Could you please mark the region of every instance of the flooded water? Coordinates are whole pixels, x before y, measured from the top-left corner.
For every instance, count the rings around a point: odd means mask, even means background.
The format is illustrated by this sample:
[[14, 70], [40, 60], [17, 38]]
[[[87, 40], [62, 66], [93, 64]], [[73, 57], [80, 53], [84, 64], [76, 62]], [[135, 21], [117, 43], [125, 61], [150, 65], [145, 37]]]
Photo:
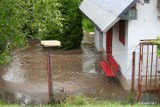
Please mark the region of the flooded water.
[[[68, 51], [56, 51], [54, 50], [50, 51], [51, 58], [52, 72], [53, 92], [56, 99], [62, 101], [67, 97], [73, 95], [85, 95], [97, 99], [123, 100], [127, 98], [128, 94], [123, 89], [118, 80], [114, 79], [110, 79], [105, 76], [99, 66], [99, 62], [104, 59], [102, 53], [96, 51], [93, 44], [93, 38], [94, 37], [90, 36], [85, 38], [82, 42], [81, 48], [76, 49]], [[30, 40], [31, 46], [25, 50], [21, 51], [15, 51], [13, 54], [13, 58], [11, 62], [5, 67], [0, 71], [0, 97], [9, 103], [30, 104], [48, 104], [48, 86], [47, 63], [47, 58], [48, 50], [42, 47], [39, 41], [35, 40]]]

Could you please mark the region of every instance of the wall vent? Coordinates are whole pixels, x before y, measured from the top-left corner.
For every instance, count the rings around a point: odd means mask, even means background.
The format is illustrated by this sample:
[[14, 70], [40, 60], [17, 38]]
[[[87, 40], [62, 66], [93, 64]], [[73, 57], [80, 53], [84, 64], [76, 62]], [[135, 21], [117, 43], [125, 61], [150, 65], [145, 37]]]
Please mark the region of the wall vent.
[[160, 0], [157, 0], [157, 8], [160, 8]]
[[127, 12], [128, 13], [124, 15], [121, 19], [124, 20], [136, 20], [137, 18], [137, 9], [135, 8], [133, 8]]

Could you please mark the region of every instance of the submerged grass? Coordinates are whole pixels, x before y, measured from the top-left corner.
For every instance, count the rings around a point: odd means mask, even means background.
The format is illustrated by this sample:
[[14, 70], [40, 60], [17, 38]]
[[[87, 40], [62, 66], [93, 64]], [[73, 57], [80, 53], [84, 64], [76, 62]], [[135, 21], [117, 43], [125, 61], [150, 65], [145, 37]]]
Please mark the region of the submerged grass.
[[75, 97], [71, 97], [66, 100], [66, 103], [64, 103], [53, 105], [45, 105], [29, 106], [21, 105], [5, 104], [4, 102], [0, 101], [0, 107], [160, 107], [160, 104], [153, 105], [149, 105], [135, 104], [134, 105], [128, 104], [121, 104], [117, 102], [107, 101], [97, 101], [93, 99], [88, 98], [83, 96], [73, 96]]

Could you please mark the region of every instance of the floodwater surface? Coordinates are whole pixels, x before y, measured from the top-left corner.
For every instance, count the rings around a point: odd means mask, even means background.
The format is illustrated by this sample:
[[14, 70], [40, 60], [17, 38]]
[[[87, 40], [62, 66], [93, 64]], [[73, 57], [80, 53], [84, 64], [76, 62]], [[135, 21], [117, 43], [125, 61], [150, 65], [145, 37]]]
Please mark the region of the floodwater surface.
[[[113, 100], [125, 100], [127, 97], [127, 93], [123, 89], [118, 80], [114, 79], [108, 79], [104, 74], [100, 68], [99, 63], [103, 58], [103, 54], [96, 51], [94, 47], [92, 42], [85, 42], [89, 40], [83, 40], [81, 48], [76, 49], [68, 51], [64, 51], [56, 50], [56, 52], [53, 48], [50, 52], [51, 58], [52, 84], [53, 93], [56, 100], [62, 101], [66, 99], [66, 97], [74, 95], [83, 95], [97, 99], [101, 99], [106, 100], [106, 99]], [[42, 47], [39, 41], [35, 40], [30, 40], [30, 47], [25, 50], [21, 51], [19, 50], [14, 52], [12, 61], [5, 67], [0, 71], [0, 97], [9, 103], [30, 104], [47, 104], [49, 100], [48, 95], [48, 85], [47, 62], [47, 58], [48, 50]], [[89, 38], [90, 40], [94, 38]]]

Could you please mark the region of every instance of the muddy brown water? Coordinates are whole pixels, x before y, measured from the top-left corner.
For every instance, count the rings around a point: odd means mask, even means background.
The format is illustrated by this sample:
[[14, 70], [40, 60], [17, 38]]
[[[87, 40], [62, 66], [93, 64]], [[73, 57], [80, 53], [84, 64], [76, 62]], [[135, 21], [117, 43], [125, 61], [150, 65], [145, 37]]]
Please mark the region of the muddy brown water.
[[[63, 101], [66, 97], [74, 95], [83, 95], [97, 99], [101, 99], [106, 100], [108, 99], [113, 100], [125, 100], [127, 97], [127, 93], [123, 89], [119, 82], [115, 79], [109, 80], [103, 73], [99, 66], [99, 61], [103, 60], [103, 55], [95, 50], [93, 43], [86, 43], [85, 40], [80, 48], [68, 51], [57, 51], [53, 50], [50, 52], [51, 58], [52, 72], [53, 92], [56, 99]], [[47, 104], [48, 100], [47, 66], [47, 56], [48, 50], [43, 48], [40, 44], [40, 42], [36, 40], [30, 40], [31, 46], [25, 50], [22, 51], [18, 50], [13, 53], [13, 58], [11, 62], [5, 67], [0, 71], [0, 97], [9, 103], [30, 104]]]

